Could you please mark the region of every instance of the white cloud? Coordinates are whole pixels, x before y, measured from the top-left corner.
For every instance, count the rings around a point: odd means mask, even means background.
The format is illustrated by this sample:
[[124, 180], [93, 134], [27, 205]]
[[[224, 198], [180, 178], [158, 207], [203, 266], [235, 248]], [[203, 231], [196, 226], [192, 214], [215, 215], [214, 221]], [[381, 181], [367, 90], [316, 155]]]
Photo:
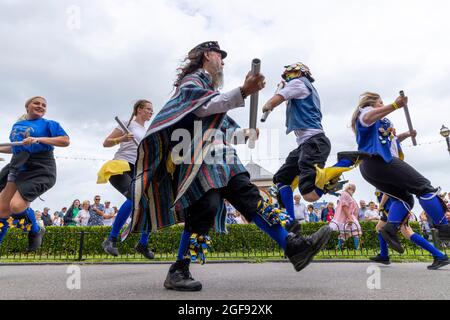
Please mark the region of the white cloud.
[[[366, 90], [379, 92], [387, 102], [393, 100], [400, 89], [404, 89], [410, 97], [410, 109], [419, 134], [419, 142], [437, 141], [441, 139], [438, 133], [442, 124], [449, 125], [450, 43], [446, 40], [450, 30], [447, 14], [450, 8], [448, 1], [435, 0], [431, 3], [417, 0], [377, 1], [285, 1], [278, 3], [269, 0], [257, 1], [150, 1], [138, 0], [116, 1], [30, 1], [0, 1], [0, 39], [2, 46], [0, 65], [0, 92], [2, 99], [0, 117], [0, 136], [6, 141], [12, 121], [23, 112], [23, 103], [28, 97], [38, 94], [46, 96], [49, 102], [48, 117], [60, 121], [70, 134], [73, 142], [70, 148], [57, 150], [58, 156], [110, 159], [114, 151], [102, 149], [101, 143], [114, 125], [113, 116], [128, 117], [134, 100], [141, 98], [151, 99], [158, 111], [170, 96], [176, 68], [183, 57], [194, 45], [206, 40], [218, 40], [230, 56], [225, 60], [227, 90], [240, 85], [254, 57], [260, 57], [263, 62], [262, 68], [267, 78], [267, 88], [260, 96], [262, 102], [272, 95], [284, 65], [301, 60], [312, 68], [323, 103], [325, 129], [333, 145], [333, 155], [342, 150], [355, 148], [354, 138], [348, 124], [359, 95]], [[69, 204], [74, 198], [91, 199], [97, 192], [119, 204], [121, 197], [109, 186], [96, 186], [96, 170], [102, 165], [101, 161], [72, 161], [60, 159], [59, 164], [59, 178], [57, 186], [44, 197], [48, 205], [56, 208]], [[406, 148], [408, 161], [434, 183], [448, 189], [448, 154], [443, 143]], [[278, 129], [281, 135], [277, 144], [279, 154], [255, 154], [253, 158], [262, 158], [261, 163], [273, 172], [281, 164], [273, 158], [283, 158], [295, 145], [295, 137], [284, 137], [284, 111], [280, 107], [261, 128]], [[363, 181], [356, 171], [347, 176], [359, 184], [358, 197], [372, 199], [372, 188]], [[66, 10], [72, 6], [80, 7], [80, 29], [72, 29], [67, 26], [70, 16]], [[230, 112], [244, 127], [248, 122], [247, 111], [238, 110]], [[407, 129], [403, 114], [399, 112], [391, 116], [400, 131]], [[260, 140], [268, 140], [264, 131]], [[251, 156], [242, 151], [243, 159]]]

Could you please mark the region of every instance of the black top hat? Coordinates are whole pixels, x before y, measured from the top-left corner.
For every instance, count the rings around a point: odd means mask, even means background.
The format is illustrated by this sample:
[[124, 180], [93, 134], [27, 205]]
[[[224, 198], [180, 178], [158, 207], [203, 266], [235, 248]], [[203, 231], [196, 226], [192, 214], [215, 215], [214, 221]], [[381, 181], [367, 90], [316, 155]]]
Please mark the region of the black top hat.
[[214, 51], [220, 53], [222, 57], [222, 59], [225, 59], [227, 56], [227, 52], [224, 51], [220, 49], [219, 43], [216, 41], [208, 41], [198, 45], [189, 52], [189, 55], [201, 51], [201, 52], [210, 51]]

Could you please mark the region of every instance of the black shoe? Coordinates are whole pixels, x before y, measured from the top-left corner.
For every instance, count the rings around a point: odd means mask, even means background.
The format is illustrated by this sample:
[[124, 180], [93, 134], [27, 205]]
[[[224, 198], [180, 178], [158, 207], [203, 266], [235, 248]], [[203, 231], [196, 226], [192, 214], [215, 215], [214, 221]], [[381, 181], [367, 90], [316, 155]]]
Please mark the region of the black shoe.
[[135, 247], [136, 252], [137, 252], [141, 254], [146, 258], [150, 260], [154, 259], [155, 258], [155, 254], [149, 249], [148, 245], [144, 245], [140, 243], [138, 243]]
[[376, 263], [380, 263], [386, 265], [390, 265], [391, 263], [391, 262], [389, 257], [385, 258], [380, 256], [382, 255], [378, 255], [375, 257], [368, 258], [372, 261]]
[[26, 249], [30, 252], [33, 252], [38, 250], [41, 247], [43, 239], [45, 233], [45, 229], [41, 228], [40, 228], [39, 232], [35, 233], [29, 232], [28, 235], [28, 249]]
[[102, 244], [102, 246], [104, 250], [106, 253], [115, 257], [117, 257], [119, 254], [117, 244], [118, 240], [116, 238], [112, 238], [110, 239], [106, 239]]
[[450, 225], [438, 225], [440, 226], [436, 226], [436, 228], [438, 231], [438, 235], [440, 240], [445, 241], [449, 241], [450, 239]]
[[437, 270], [441, 268], [450, 264], [450, 259], [446, 255], [445, 258], [441, 259], [435, 258], [433, 264], [429, 266], [428, 265], [428, 270]]
[[290, 233], [296, 234], [299, 235], [301, 234], [301, 226], [299, 222], [295, 219], [290, 225], [286, 227], [286, 230]]
[[332, 180], [327, 184], [324, 187], [324, 194], [326, 194], [340, 198], [339, 197], [342, 195], [338, 192], [342, 190], [343, 190], [345, 185], [350, 181], [348, 180], [338, 180], [341, 178], [339, 177], [336, 179]]
[[169, 290], [182, 291], [194, 292], [202, 290], [202, 284], [199, 282], [194, 280], [189, 270], [190, 260], [185, 258], [184, 260], [178, 261], [170, 267], [168, 274], [164, 283], [164, 287]]
[[338, 161], [348, 159], [346, 160], [350, 160], [353, 164], [357, 164], [358, 162], [367, 158], [371, 157], [371, 155], [367, 153], [363, 152], [355, 151], [351, 151], [347, 152], [339, 152], [337, 156]]
[[402, 246], [398, 237], [398, 228], [393, 225], [392, 223], [388, 223], [381, 229], [380, 233], [383, 238], [388, 244], [390, 248], [397, 252], [401, 254], [403, 254], [405, 250]]
[[332, 232], [331, 228], [328, 226], [324, 226], [318, 231], [309, 237], [304, 238], [299, 235], [294, 234], [290, 233], [287, 239], [286, 255], [294, 266], [295, 270], [299, 272], [309, 265], [312, 260], [317, 253], [327, 244], [331, 236]]

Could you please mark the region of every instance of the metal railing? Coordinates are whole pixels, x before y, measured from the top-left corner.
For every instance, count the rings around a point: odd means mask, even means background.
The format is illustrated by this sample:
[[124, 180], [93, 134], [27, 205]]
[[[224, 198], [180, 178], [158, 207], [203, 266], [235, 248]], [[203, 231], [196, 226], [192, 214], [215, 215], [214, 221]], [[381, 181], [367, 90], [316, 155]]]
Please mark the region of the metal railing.
[[[43, 245], [37, 252], [27, 253], [26, 249], [28, 241], [27, 233], [15, 232], [8, 236], [0, 246], [0, 263], [29, 262], [141, 262], [148, 261], [133, 249], [138, 240], [138, 235], [133, 235], [125, 242], [119, 244], [119, 257], [111, 257], [103, 251], [101, 244], [108, 235], [108, 230], [96, 231], [79, 231], [65, 232], [52, 230], [45, 234]], [[281, 260], [285, 259], [283, 251], [279, 249], [275, 242], [258, 230], [249, 228], [249, 230], [239, 229], [233, 230], [227, 235], [213, 234], [211, 249], [208, 256], [208, 260], [220, 260], [224, 261], [237, 260]], [[375, 230], [363, 232], [359, 240], [359, 248], [355, 249], [351, 238], [344, 241], [341, 249], [338, 248], [338, 239], [340, 232], [335, 232], [327, 246], [317, 255], [316, 259], [347, 259], [366, 260], [370, 257], [378, 254], [378, 242]], [[155, 261], [173, 261], [177, 253], [181, 232], [177, 231], [159, 232], [151, 236], [149, 245], [155, 253]], [[391, 258], [418, 260], [423, 260], [431, 258], [428, 253], [410, 242], [402, 239], [406, 252], [401, 256], [390, 251]], [[436, 233], [433, 233], [434, 238], [429, 240], [434, 242], [446, 253], [450, 251], [448, 244], [440, 241], [436, 238]]]

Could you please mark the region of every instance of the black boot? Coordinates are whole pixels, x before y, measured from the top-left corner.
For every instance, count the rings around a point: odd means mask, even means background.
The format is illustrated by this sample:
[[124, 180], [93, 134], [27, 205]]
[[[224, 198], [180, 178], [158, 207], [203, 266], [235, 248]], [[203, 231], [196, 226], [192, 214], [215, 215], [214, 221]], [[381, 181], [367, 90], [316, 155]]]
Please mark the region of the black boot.
[[449, 241], [450, 239], [450, 225], [438, 225], [440, 226], [436, 226], [436, 228], [438, 231], [438, 235], [440, 240], [445, 241]]
[[106, 253], [115, 257], [117, 257], [119, 254], [117, 245], [118, 239], [116, 238], [107, 238], [102, 244], [102, 246], [104, 250]]
[[402, 246], [398, 237], [398, 232], [399, 228], [397, 227], [392, 223], [388, 222], [381, 230], [380, 233], [383, 238], [388, 244], [390, 248], [401, 254], [403, 254], [405, 250]]
[[145, 244], [138, 243], [135, 247], [136, 252], [137, 252], [141, 254], [146, 258], [150, 260], [154, 259], [155, 257], [154, 253], [149, 249], [148, 245], [143, 245]]
[[202, 284], [199, 282], [194, 280], [189, 270], [190, 260], [188, 259], [178, 261], [170, 267], [168, 274], [164, 283], [164, 287], [169, 290], [182, 291], [188, 291], [193, 292], [202, 290]]
[[298, 273], [311, 263], [314, 257], [328, 242], [331, 236], [332, 231], [329, 226], [323, 226], [319, 231], [308, 237], [301, 237], [300, 235], [291, 233], [288, 236], [287, 240], [287, 244], [285, 253], [286, 255], [294, 266], [295, 269]]
[[30, 232], [28, 234], [28, 249], [26, 249], [30, 252], [33, 252], [38, 250], [41, 247], [43, 239], [45, 233], [45, 229], [44, 229], [40, 227], [40, 229], [38, 233], [34, 233]]
[[390, 265], [391, 263], [391, 262], [389, 257], [385, 258], [386, 257], [381, 257], [381, 255], [378, 255], [375, 257], [368, 258], [372, 261], [376, 263], [380, 263], [386, 265]]
[[301, 227], [299, 222], [295, 219], [294, 218], [294, 222], [293, 220], [290, 225], [286, 227], [286, 230], [290, 233], [296, 234], [300, 235], [301, 233]]
[[432, 265], [430, 266], [428, 266], [428, 270], [437, 270], [441, 268], [450, 264], [450, 260], [447, 255], [442, 259], [434, 258], [434, 261]]

